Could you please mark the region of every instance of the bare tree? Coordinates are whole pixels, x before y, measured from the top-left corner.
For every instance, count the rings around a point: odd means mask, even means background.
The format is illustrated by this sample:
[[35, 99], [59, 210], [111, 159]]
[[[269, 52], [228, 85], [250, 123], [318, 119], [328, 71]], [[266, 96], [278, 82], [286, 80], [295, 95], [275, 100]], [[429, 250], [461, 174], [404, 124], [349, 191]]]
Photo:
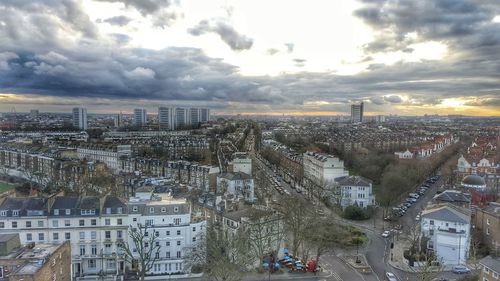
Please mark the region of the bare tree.
[[278, 207], [279, 211], [282, 215], [285, 225], [285, 231], [290, 235], [291, 247], [291, 253], [297, 255], [299, 249], [305, 240], [306, 238], [306, 234], [309, 230], [309, 226], [308, 224], [313, 216], [312, 212], [308, 205], [304, 201], [297, 197], [287, 197]]
[[157, 242], [157, 237], [154, 229], [147, 226], [138, 224], [137, 228], [130, 226], [128, 231], [129, 243], [122, 243], [120, 246], [124, 252], [124, 256], [126, 261], [131, 264], [132, 268], [136, 268], [141, 281], [144, 281], [146, 273], [150, 271], [155, 263], [159, 258], [160, 245]]
[[248, 236], [241, 230], [234, 231], [215, 225], [207, 228], [206, 238], [200, 239], [198, 243], [191, 249], [185, 257], [185, 259], [192, 268], [198, 268], [202, 269], [210, 280], [221, 281], [238, 281], [242, 279], [243, 271], [247, 270], [254, 260], [250, 252]]
[[346, 228], [342, 227], [338, 224], [333, 222], [329, 219], [325, 218], [317, 217], [313, 223], [311, 224], [317, 227], [312, 231], [308, 231], [305, 236], [308, 242], [314, 247], [316, 256], [316, 262], [319, 264], [320, 257], [327, 251], [337, 246], [342, 244], [343, 241], [349, 234]]

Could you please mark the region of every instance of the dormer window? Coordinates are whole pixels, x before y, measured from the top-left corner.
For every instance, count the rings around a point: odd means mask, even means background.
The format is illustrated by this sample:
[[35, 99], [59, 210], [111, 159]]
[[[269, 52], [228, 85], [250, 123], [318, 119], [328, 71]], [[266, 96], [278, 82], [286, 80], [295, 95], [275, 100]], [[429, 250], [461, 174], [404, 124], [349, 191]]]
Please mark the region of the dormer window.
[[2, 210], [1, 212], [0, 210], [0, 216], [7, 216], [7, 211], [6, 210]]
[[95, 215], [95, 209], [82, 209], [81, 211], [81, 215]]
[[59, 215], [59, 209], [54, 209], [54, 211], [53, 209], [54, 215]]
[[164, 212], [162, 213], [166, 212], [166, 207], [162, 207], [161, 210], [161, 212]]
[[138, 211], [138, 207], [137, 206], [133, 206], [133, 212], [137, 212]]
[[19, 216], [19, 210], [13, 210], [12, 212], [12, 216]]
[[120, 214], [122, 214], [122, 207], [118, 207], [117, 209], [117, 213]]
[[66, 209], [65, 212], [66, 215], [71, 215], [71, 209]]
[[178, 207], [174, 207], [174, 212], [176, 212], [176, 214], [179, 210], [179, 208]]
[[154, 213], [154, 207], [150, 207], [149, 211], [150, 213]]
[[106, 208], [106, 214], [111, 214], [111, 208]]

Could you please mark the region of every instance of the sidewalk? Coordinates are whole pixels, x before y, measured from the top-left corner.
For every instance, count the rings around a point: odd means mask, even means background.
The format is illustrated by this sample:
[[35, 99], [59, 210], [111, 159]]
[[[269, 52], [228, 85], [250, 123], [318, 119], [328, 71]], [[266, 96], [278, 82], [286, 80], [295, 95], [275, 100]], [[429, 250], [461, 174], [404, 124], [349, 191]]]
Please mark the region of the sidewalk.
[[[305, 278], [315, 278], [315, 277], [319, 278], [323, 277], [323, 278], [331, 276], [329, 272], [319, 272], [315, 274], [308, 272], [289, 272], [285, 269], [283, 273], [274, 273], [270, 275], [270, 280], [301, 280]], [[242, 280], [252, 281], [259, 280], [269, 280], [269, 273], [258, 273], [254, 272], [252, 273], [246, 273]]]

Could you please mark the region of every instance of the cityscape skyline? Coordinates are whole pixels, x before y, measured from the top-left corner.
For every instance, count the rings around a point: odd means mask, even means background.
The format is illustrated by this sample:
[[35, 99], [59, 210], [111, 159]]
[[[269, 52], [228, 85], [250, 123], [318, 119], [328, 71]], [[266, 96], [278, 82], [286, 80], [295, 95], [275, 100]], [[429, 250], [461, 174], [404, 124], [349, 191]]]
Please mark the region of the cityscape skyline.
[[[364, 102], [366, 115], [393, 114], [403, 115], [454, 114], [481, 116], [499, 116], [500, 110], [497, 49], [499, 45], [500, 5], [492, 1], [397, 1], [346, 1], [341, 5], [321, 0], [304, 8], [304, 2], [291, 3], [282, 1], [265, 2], [213, 1], [206, 3], [186, 1], [150, 1], [148, 5], [138, 1], [54, 1], [35, 3], [1, 2], [0, 7], [1, 14], [9, 14], [0, 23], [0, 111], [9, 112], [12, 107], [26, 112], [35, 107], [42, 111], [63, 112], [72, 107], [83, 106], [94, 112], [117, 112], [121, 109], [141, 106], [150, 110], [166, 102], [197, 107], [209, 107], [219, 114], [294, 115], [324, 115], [349, 114], [349, 104]], [[280, 20], [276, 21], [276, 11], [280, 11]], [[36, 24], [42, 19], [46, 24]]]

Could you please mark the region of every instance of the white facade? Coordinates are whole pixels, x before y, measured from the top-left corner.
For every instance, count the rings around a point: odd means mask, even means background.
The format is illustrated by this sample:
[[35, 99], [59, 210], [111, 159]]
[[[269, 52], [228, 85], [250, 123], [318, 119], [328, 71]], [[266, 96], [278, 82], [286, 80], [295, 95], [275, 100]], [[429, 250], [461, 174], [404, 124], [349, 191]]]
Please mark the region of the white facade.
[[331, 155], [324, 154], [320, 153], [310, 152], [306, 152], [303, 156], [304, 176], [319, 185], [328, 185], [333, 183], [335, 178], [346, 176], [348, 175], [348, 171], [344, 169], [344, 165], [343, 161], [338, 158]]
[[225, 194], [230, 194], [238, 198], [242, 198], [248, 202], [254, 202], [255, 198], [254, 193], [254, 183], [253, 179], [250, 175], [240, 172], [235, 172], [231, 173], [223, 173], [217, 176], [217, 192]]
[[77, 154], [79, 159], [85, 159], [89, 161], [97, 161], [105, 163], [107, 167], [114, 171], [118, 170], [119, 166], [119, 158], [122, 156], [131, 156], [132, 152], [131, 145], [120, 145], [111, 148], [107, 147], [101, 147], [97, 146], [93, 147], [81, 147], [77, 148]]
[[375, 195], [373, 194], [371, 181], [358, 176], [347, 176], [345, 177], [337, 178], [336, 181], [338, 185], [339, 193], [340, 196], [339, 201], [342, 208], [349, 206], [355, 205], [364, 208], [371, 206], [375, 204]]
[[428, 249], [433, 250], [436, 254], [439, 261], [446, 265], [452, 265], [465, 264], [469, 255], [470, 239], [470, 211], [459, 207], [444, 206], [439, 207], [423, 211], [422, 215], [421, 226], [422, 236], [429, 239], [427, 245]]
[[72, 113], [73, 126], [80, 129], [85, 130], [87, 129], [87, 112], [86, 108], [82, 108], [74, 107]]
[[400, 159], [412, 159], [414, 155], [413, 155], [412, 151], [411, 153], [408, 149], [406, 151], [402, 152], [395, 152], [394, 154]]
[[[147, 226], [148, 235], [154, 235], [158, 238], [154, 241], [160, 245], [157, 260], [149, 273], [160, 274], [169, 274], [188, 271], [184, 262], [184, 258], [189, 248], [193, 247], [206, 230], [206, 221], [195, 222], [191, 222], [191, 210], [189, 205], [185, 199], [174, 199], [166, 195], [162, 194], [158, 196], [151, 193], [145, 193], [137, 197], [131, 198], [129, 202], [129, 218], [131, 226], [139, 228]], [[134, 243], [129, 240], [129, 246], [132, 252], [135, 247]]]
[[232, 162], [233, 172], [242, 172], [249, 175], [252, 175], [252, 159], [248, 157], [249, 156], [245, 153], [238, 152], [233, 154], [233, 158]]
[[147, 113], [146, 109], [134, 109], [134, 125], [139, 126], [143, 126], [147, 124]]

